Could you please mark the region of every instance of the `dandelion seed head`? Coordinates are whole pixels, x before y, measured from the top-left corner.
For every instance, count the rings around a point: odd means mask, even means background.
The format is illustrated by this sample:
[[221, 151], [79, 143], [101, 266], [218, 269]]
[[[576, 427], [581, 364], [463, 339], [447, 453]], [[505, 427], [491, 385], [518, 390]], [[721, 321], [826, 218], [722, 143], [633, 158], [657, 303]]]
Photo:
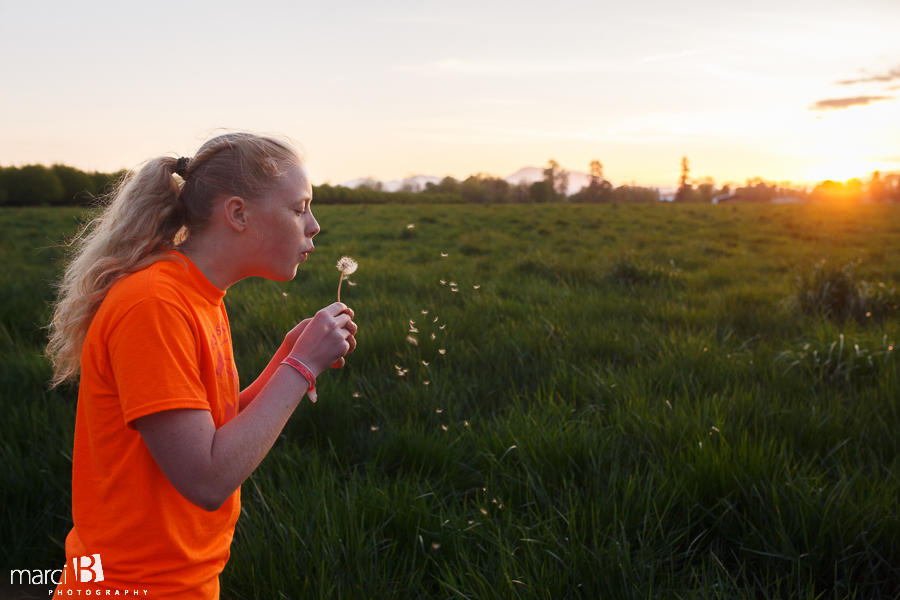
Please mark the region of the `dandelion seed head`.
[[355, 272], [358, 267], [358, 263], [353, 259], [348, 256], [344, 256], [339, 259], [336, 266], [339, 271], [344, 275], [349, 275]]

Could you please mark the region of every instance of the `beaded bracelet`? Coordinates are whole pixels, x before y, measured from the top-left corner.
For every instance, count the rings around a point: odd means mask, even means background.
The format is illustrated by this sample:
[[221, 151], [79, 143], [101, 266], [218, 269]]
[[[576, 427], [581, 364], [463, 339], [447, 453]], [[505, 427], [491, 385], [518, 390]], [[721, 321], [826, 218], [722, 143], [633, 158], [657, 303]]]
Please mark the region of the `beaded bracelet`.
[[311, 370], [302, 362], [288, 355], [281, 363], [292, 367], [298, 371], [309, 383], [307, 394], [312, 402], [315, 403], [317, 399], [317, 395], [315, 385], [315, 378]]

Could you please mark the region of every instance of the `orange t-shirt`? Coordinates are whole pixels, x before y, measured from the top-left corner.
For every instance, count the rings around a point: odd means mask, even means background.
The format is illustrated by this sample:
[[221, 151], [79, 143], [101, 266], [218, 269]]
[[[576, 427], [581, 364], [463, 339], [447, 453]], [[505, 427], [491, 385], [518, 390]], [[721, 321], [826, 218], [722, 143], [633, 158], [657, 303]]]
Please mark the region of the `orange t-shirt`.
[[[111, 288], [90, 325], [81, 356], [81, 375], [74, 440], [72, 499], [74, 527], [66, 539], [66, 572], [58, 590], [75, 589], [137, 591], [142, 598], [218, 599], [219, 575], [226, 564], [240, 506], [239, 488], [216, 512], [205, 511], [185, 499], [166, 479], [134, 426], [135, 419], [155, 412], [181, 408], [210, 410], [217, 429], [236, 415], [239, 405], [239, 384], [233, 356], [229, 323], [223, 302], [224, 292], [215, 287], [188, 258], [174, 251], [167, 258], [120, 280]], [[99, 555], [104, 581], [79, 584], [74, 575], [72, 558]], [[82, 581], [99, 578], [83, 572]]]

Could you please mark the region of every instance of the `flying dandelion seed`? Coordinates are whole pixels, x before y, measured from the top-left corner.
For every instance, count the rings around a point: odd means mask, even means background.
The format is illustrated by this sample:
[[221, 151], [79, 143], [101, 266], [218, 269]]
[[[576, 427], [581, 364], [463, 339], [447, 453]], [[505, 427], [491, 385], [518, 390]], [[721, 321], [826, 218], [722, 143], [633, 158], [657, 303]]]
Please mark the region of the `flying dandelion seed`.
[[288, 293], [284, 292], [282, 292], [282, 294], [284, 297], [288, 297]]
[[438, 321], [438, 318], [440, 318], [436, 316], [433, 321], [433, 323]]
[[488, 513], [487, 509], [481, 508], [480, 511], [483, 515], [487, 515]]
[[669, 408], [672, 409], [672, 406], [669, 400], [666, 400], [666, 403]]
[[436, 408], [436, 413], [441, 414], [442, 412], [442, 408], [438, 408], [437, 410]]
[[444, 330], [446, 326], [447, 325], [442, 325], [439, 328], [440, 330]]
[[409, 333], [418, 333], [418, 329], [414, 327], [411, 327], [409, 331]]
[[444, 355], [446, 351], [444, 350], [446, 349], [440, 349], [438, 350], [441, 355]]
[[452, 288], [453, 287], [457, 285], [456, 283], [451, 281], [449, 284]]
[[421, 313], [423, 315], [427, 315], [428, 313], [428, 311], [426, 310], [422, 310]]
[[465, 421], [463, 422], [465, 427], [469, 427], [469, 422], [467, 421]]
[[354, 392], [352, 395], [353, 398], [358, 398], [360, 397], [360, 393], [358, 392]]
[[343, 279], [356, 271], [358, 267], [358, 263], [353, 259], [348, 256], [342, 256], [336, 264], [336, 268], [342, 273], [339, 282], [337, 297], [338, 302], [340, 302], [340, 290]]
[[441, 256], [444, 257], [448, 257], [448, 255], [450, 254], [446, 253], [441, 252]]
[[434, 542], [431, 545], [432, 550], [435, 551], [439, 549], [440, 549], [441, 545], [440, 543]]
[[432, 333], [431, 334], [431, 340], [435, 340], [436, 338], [436, 334]]
[[468, 524], [470, 525], [474, 524], [474, 520], [468, 520]]
[[446, 281], [442, 279], [440, 281], [441, 286], [442, 285], [446, 285]]
[[407, 336], [406, 340], [411, 344], [416, 345], [417, 347], [418, 343], [417, 340], [411, 336]]
[[410, 223], [411, 224], [407, 224], [406, 228], [408, 229], [412, 229], [416, 226], [414, 224]]
[[379, 427], [374, 425], [370, 427], [371, 432], [372, 431], [376, 431], [379, 430]]
[[430, 381], [423, 381], [423, 383], [426, 387], [427, 386], [430, 384]]
[[719, 433], [720, 433], [720, 431], [716, 426], [712, 426], [711, 429], [716, 432]]
[[447, 431], [448, 429], [449, 428], [445, 425], [441, 425], [442, 430]]
[[348, 285], [352, 286], [356, 286], [357, 284], [355, 282], [348, 280]]
[[422, 360], [422, 364], [425, 366], [427, 366], [430, 364], [426, 361]]
[[451, 292], [457, 292], [460, 291], [456, 288], [451, 288]]
[[482, 286], [478, 285], [473, 285], [473, 288], [477, 290], [478, 289]]

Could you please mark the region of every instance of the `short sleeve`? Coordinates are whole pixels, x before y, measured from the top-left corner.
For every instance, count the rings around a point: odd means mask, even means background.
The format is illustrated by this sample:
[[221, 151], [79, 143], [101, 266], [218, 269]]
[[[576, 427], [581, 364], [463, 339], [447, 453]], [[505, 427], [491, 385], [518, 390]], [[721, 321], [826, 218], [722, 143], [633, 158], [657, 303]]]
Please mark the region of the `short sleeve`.
[[210, 409], [207, 393], [201, 379], [198, 346], [198, 333], [189, 313], [165, 301], [153, 298], [142, 301], [130, 309], [112, 329], [108, 343], [109, 358], [126, 426], [135, 430], [133, 422], [137, 418], [162, 411], [181, 408]]

